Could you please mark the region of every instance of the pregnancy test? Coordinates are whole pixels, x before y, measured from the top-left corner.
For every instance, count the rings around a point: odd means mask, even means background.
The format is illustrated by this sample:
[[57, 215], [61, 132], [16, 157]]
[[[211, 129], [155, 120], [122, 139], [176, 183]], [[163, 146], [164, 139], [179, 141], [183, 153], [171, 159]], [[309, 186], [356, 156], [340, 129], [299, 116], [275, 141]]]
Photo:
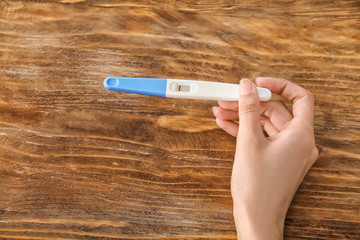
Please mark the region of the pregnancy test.
[[[238, 101], [239, 95], [239, 84], [234, 84], [205, 81], [191, 80], [175, 79], [153, 78], [142, 78], [120, 77], [109, 77], [104, 80], [104, 87], [108, 90], [132, 93], [164, 97], [190, 99], [209, 100]], [[260, 101], [268, 101], [271, 97], [271, 92], [269, 89], [257, 87]]]

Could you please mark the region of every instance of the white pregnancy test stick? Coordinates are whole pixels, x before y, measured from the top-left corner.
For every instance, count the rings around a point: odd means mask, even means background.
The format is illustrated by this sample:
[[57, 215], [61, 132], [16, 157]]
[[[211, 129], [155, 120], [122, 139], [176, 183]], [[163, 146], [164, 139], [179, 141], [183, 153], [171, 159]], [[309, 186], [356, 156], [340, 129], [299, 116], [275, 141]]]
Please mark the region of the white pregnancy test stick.
[[[211, 100], [234, 101], [238, 101], [239, 95], [239, 84], [233, 84], [216, 82], [192, 80], [174, 79], [150, 78], [139, 78], [117, 77], [109, 77], [104, 80], [104, 87], [109, 90], [141, 94], [166, 97], [188, 99]], [[271, 97], [271, 92], [269, 89], [257, 87], [260, 101], [268, 101]]]

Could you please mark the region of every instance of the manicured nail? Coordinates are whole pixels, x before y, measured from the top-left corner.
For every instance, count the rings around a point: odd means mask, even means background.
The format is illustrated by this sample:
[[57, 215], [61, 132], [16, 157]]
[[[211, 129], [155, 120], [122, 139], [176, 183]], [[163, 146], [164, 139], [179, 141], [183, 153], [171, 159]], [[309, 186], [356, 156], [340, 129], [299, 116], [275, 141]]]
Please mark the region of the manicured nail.
[[248, 79], [243, 79], [240, 81], [241, 95], [245, 95], [251, 93], [252, 91], [252, 82]]

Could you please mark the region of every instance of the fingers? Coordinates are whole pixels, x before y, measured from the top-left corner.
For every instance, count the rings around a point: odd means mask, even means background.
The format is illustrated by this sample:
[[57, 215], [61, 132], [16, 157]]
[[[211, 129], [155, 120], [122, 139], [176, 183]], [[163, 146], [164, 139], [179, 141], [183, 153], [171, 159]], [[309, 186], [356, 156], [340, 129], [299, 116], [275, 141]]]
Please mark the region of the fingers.
[[264, 129], [269, 136], [270, 137], [280, 132], [273, 124], [270, 120], [270, 119], [265, 116], [261, 115], [260, 118], [261, 123], [264, 128]]
[[[220, 128], [221, 128], [230, 134], [235, 137], [239, 134], [242, 136], [241, 139], [248, 140], [249, 138], [256, 139], [260, 138], [264, 138], [261, 127], [260, 120], [260, 107], [258, 94], [255, 85], [251, 81], [247, 79], [243, 79], [240, 83], [240, 94], [238, 102], [218, 101], [220, 107], [214, 107], [213, 111], [216, 118], [216, 121]], [[241, 122], [240, 128], [238, 124], [233, 122], [233, 120], [238, 120], [238, 118]], [[268, 123], [267, 126], [273, 126]], [[277, 129], [273, 127], [274, 131]], [[268, 130], [272, 133], [273, 131]]]
[[217, 118], [216, 117], [216, 122], [218, 126], [231, 135], [235, 137], [237, 137], [239, 125], [231, 121], [221, 120], [223, 119]]
[[[260, 106], [250, 102], [254, 100], [255, 95], [250, 101], [251, 98], [240, 95], [240, 97], [245, 102], [241, 103], [236, 101], [218, 101], [220, 107], [214, 107], [213, 110], [215, 117], [219, 119], [218, 121], [222, 120], [219, 126], [223, 126], [225, 131], [230, 132], [231, 135], [236, 136], [234, 132], [239, 128], [237, 124], [229, 121], [239, 120], [239, 116], [244, 115], [250, 115], [253, 120], [249, 121], [256, 128], [249, 128], [247, 124], [242, 122], [240, 118], [241, 125], [245, 125], [243, 131], [254, 131], [258, 126], [257, 122], [260, 122], [270, 137], [285, 129], [293, 118], [293, 116], [282, 101], [273, 101], [260, 102]], [[300, 103], [305, 102], [308, 91], [286, 80], [271, 78], [257, 78], [258, 86], [269, 88], [272, 92], [280, 94], [296, 103], [300, 99]], [[297, 103], [295, 110], [297, 109], [298, 117], [302, 116], [302, 107]], [[253, 114], [246, 114], [256, 111], [258, 106], [259, 113], [258, 118]], [[306, 118], [306, 113], [305, 112], [305, 116], [300, 118]], [[297, 91], [297, 95], [293, 94]], [[290, 93], [289, 91], [295, 91]]]
[[218, 101], [219, 106], [223, 108], [224, 109], [236, 111], [238, 110], [238, 101]]
[[213, 112], [215, 117], [224, 120], [238, 120], [239, 118], [238, 112], [237, 111], [227, 110], [221, 107], [213, 107]]
[[314, 109], [314, 100], [313, 96], [310, 92], [299, 86], [287, 80], [275, 78], [267, 77], [257, 77], [256, 80], [258, 86], [267, 88], [274, 93], [279, 94], [292, 102], [293, 102], [293, 114], [295, 119], [299, 119], [302, 122], [307, 122], [313, 125]]
[[[265, 116], [268, 120], [277, 130], [282, 131], [288, 124], [293, 118], [293, 117], [291, 113], [282, 101], [277, 101], [271, 100], [264, 102], [260, 102], [260, 114]], [[270, 133], [265, 129], [268, 133], [270, 136]]]
[[216, 122], [218, 126], [231, 135], [235, 137], [237, 136], [238, 130], [238, 124], [233, 122], [233, 120], [238, 120], [238, 113], [237, 111], [227, 110], [220, 107], [213, 107], [213, 111], [214, 115], [216, 118]]
[[[271, 121], [270, 118], [274, 118], [274, 116], [273, 112], [275, 112], [275, 116], [277, 111], [275, 110], [268, 110], [264, 108], [260, 107], [260, 111], [262, 111], [260, 117], [261, 124], [270, 137], [280, 132], [278, 131], [279, 126], [276, 127]], [[213, 110], [214, 116], [220, 120], [229, 121], [239, 120], [239, 115], [237, 111], [227, 110], [220, 107], [213, 107]], [[231, 129], [235, 129], [231, 127], [236, 125], [236, 132], [238, 128], [237, 124], [233, 125], [232, 123], [231, 126], [230, 127]], [[230, 125], [230, 124], [226, 123], [225, 122], [226, 126]], [[263, 115], [265, 111], [267, 115]], [[290, 119], [292, 118], [290, 112]], [[283, 106], [281, 107], [283, 107], [287, 107]]]
[[[286, 127], [293, 117], [289, 110], [287, 108], [282, 101], [277, 101], [271, 100], [273, 101], [260, 102], [260, 111], [261, 119], [261, 123], [264, 127], [266, 132], [270, 135], [273, 133], [281, 131]], [[215, 117], [224, 120], [239, 120], [238, 111], [228, 110], [221, 107], [213, 107], [213, 112]], [[272, 130], [271, 129], [276, 129], [276, 131]], [[237, 106], [239, 104], [236, 102]]]
[[238, 109], [239, 113], [239, 119], [240, 123], [241, 123], [239, 127], [238, 136], [241, 136], [241, 139], [247, 140], [254, 139], [258, 140], [264, 137], [261, 127], [260, 120], [260, 106], [258, 93], [254, 83], [247, 79], [242, 79], [240, 83], [239, 103]]

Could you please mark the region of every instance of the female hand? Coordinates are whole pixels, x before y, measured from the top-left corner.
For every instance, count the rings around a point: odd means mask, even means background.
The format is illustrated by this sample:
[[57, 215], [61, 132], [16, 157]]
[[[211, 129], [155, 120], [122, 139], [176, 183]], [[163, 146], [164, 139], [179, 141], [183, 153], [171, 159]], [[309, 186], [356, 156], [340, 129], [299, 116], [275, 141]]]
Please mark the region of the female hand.
[[[218, 125], [224, 130], [230, 134], [237, 137], [236, 150], [231, 181], [231, 189], [234, 205], [234, 218], [239, 239], [282, 239], [284, 223], [287, 211], [298, 187], [306, 174], [318, 157], [318, 151], [315, 144], [313, 125], [314, 109], [314, 97], [310, 92], [287, 80], [272, 78], [256, 78], [257, 86], [267, 88], [289, 100], [293, 103], [293, 113], [291, 113], [281, 101], [259, 102], [258, 96], [255, 85], [248, 79], [241, 80], [239, 89], [240, 93], [239, 102], [232, 102], [218, 101], [220, 107], [214, 107], [213, 111]], [[264, 135], [262, 126], [269, 136]], [[232, 121], [239, 120], [239, 125]]]

